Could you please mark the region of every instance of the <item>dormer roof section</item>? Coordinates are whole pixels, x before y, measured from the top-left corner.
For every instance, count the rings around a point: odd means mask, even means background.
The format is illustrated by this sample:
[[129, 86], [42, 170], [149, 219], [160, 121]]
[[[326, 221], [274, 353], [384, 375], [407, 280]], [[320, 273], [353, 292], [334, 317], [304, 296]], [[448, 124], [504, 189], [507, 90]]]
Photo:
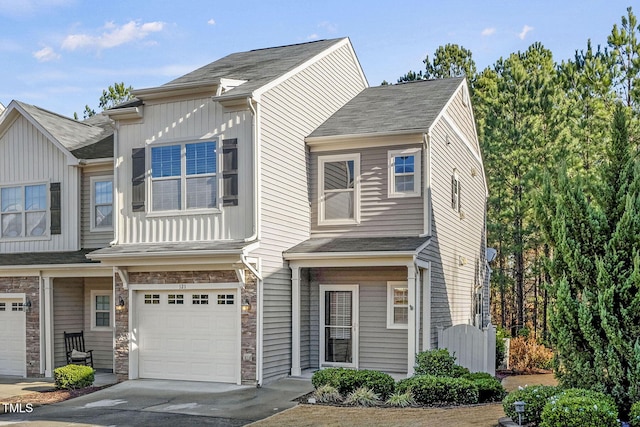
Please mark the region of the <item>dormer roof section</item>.
[[113, 136], [114, 130], [111, 122], [108, 117], [100, 114], [81, 122], [35, 106], [14, 100], [9, 105], [0, 117], [0, 136], [4, 134], [11, 125], [18, 117], [22, 116], [31, 123], [61, 151], [66, 155], [68, 165], [78, 165], [80, 160], [86, 159], [109, 158], [113, 157]]

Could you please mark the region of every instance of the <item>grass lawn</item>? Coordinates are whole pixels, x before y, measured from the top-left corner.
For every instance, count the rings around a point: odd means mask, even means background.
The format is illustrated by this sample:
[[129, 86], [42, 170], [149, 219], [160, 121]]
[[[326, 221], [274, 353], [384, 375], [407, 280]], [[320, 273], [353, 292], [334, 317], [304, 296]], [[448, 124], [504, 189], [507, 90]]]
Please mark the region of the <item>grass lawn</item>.
[[492, 427], [498, 425], [498, 419], [505, 416], [500, 403], [458, 407], [421, 409], [417, 408], [398, 409], [384, 408], [339, 407], [316, 405], [300, 405], [250, 425], [255, 427], [278, 426], [302, 427], [309, 426], [350, 426], [383, 427], [391, 426], [476, 427]]

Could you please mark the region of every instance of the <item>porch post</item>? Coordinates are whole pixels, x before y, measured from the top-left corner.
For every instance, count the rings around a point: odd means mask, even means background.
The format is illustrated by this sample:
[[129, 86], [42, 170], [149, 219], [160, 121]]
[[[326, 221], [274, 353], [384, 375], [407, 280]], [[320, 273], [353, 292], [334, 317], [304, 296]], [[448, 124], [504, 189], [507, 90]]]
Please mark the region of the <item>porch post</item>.
[[44, 328], [45, 344], [43, 354], [44, 352], [45, 366], [44, 371], [45, 377], [49, 378], [53, 377], [54, 360], [53, 337], [53, 304], [52, 300], [53, 296], [52, 281], [50, 277], [42, 277], [44, 288], [43, 295], [44, 297], [43, 310], [42, 314], [44, 319]]
[[300, 268], [296, 263], [291, 263], [290, 267], [292, 271], [292, 343], [291, 376], [301, 376], [300, 340]]
[[414, 374], [414, 366], [416, 351], [416, 318], [419, 316], [416, 316], [416, 279], [415, 275], [416, 273], [414, 263], [409, 263], [407, 266], [407, 276], [408, 298], [409, 309], [408, 314], [408, 327], [407, 372], [407, 376], [410, 377]]

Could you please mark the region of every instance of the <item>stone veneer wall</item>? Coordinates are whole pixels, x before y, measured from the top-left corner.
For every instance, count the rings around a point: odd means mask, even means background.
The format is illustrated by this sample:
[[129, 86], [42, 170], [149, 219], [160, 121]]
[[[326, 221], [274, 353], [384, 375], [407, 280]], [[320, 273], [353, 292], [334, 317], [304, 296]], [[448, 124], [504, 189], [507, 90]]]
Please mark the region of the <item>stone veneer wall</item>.
[[[243, 384], [256, 384], [257, 314], [257, 293], [255, 277], [247, 269], [245, 273], [247, 285], [241, 292], [240, 303], [248, 299], [251, 305], [251, 311], [242, 314], [241, 325], [241, 378]], [[129, 284], [157, 284], [160, 290], [163, 284], [212, 283], [224, 283], [239, 282], [234, 270], [221, 270], [219, 271], [192, 271], [170, 272], [138, 272], [129, 274]], [[128, 379], [129, 374], [128, 370], [129, 362], [128, 318], [130, 303], [128, 299], [128, 292], [123, 287], [120, 277], [116, 274], [115, 287], [116, 299], [123, 298], [125, 303], [125, 309], [117, 310], [115, 316], [116, 327], [115, 342], [115, 372], [118, 382]]]
[[40, 367], [40, 304], [39, 281], [39, 277], [0, 277], [0, 293], [25, 293], [27, 297], [31, 302], [31, 308], [25, 313], [26, 317], [26, 372], [28, 377], [43, 377]]

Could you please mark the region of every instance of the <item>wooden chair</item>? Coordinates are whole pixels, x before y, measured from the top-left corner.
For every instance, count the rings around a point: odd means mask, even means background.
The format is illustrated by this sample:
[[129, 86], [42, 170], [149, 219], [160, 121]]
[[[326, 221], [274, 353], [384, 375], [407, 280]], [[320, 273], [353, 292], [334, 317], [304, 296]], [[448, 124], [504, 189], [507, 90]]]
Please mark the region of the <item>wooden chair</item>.
[[69, 364], [84, 365], [93, 367], [93, 356], [92, 354], [93, 350], [86, 350], [83, 332], [84, 331], [68, 333], [65, 330], [64, 334], [65, 348], [67, 363]]

